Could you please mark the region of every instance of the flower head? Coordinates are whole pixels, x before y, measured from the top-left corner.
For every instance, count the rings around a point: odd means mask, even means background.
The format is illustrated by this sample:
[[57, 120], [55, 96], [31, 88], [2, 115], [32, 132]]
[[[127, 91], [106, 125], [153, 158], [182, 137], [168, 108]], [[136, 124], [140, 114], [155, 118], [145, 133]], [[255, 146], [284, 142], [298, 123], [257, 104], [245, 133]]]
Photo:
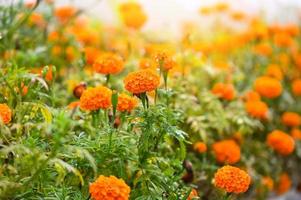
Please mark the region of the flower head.
[[193, 149], [199, 153], [203, 153], [207, 151], [207, 145], [203, 142], [197, 142], [193, 145]]
[[94, 71], [107, 75], [108, 74], [116, 74], [120, 73], [123, 70], [124, 66], [123, 58], [118, 55], [111, 53], [104, 53], [97, 58], [94, 63], [93, 66]]
[[244, 95], [244, 99], [247, 101], [260, 101], [261, 99], [260, 95], [255, 91], [252, 91], [252, 90], [248, 92]]
[[268, 108], [267, 104], [261, 101], [249, 101], [247, 102], [246, 102], [245, 106], [247, 113], [253, 117], [261, 119], [266, 119], [268, 112]]
[[93, 200], [128, 200], [129, 198], [130, 190], [131, 190], [129, 186], [121, 179], [119, 179], [114, 176], [112, 176], [106, 177], [102, 175], [98, 177], [98, 178], [95, 182], [91, 183], [89, 187], [89, 191]]
[[224, 163], [233, 164], [239, 161], [240, 159], [240, 147], [232, 140], [224, 140], [214, 143], [212, 147], [217, 161], [220, 163]]
[[296, 140], [301, 140], [301, 130], [296, 128], [295, 128], [291, 130], [291, 136]]
[[267, 144], [281, 155], [287, 155], [291, 154], [294, 150], [295, 146], [295, 143], [292, 137], [287, 134], [283, 132], [278, 130], [274, 130], [274, 131], [268, 134], [267, 139]]
[[294, 127], [296, 127], [300, 125], [301, 123], [301, 118], [299, 114], [292, 112], [287, 112], [283, 113], [283, 114], [281, 118], [283, 124], [287, 126]]
[[297, 79], [293, 81], [292, 86], [292, 91], [295, 96], [301, 96], [301, 79]]
[[279, 96], [282, 92], [282, 86], [280, 82], [276, 79], [271, 77], [264, 76], [257, 78], [254, 85], [255, 89], [260, 95], [265, 97], [267, 98], [271, 98], [271, 99]]
[[266, 75], [277, 79], [278, 80], [282, 80], [283, 78], [283, 74], [281, 69], [278, 65], [274, 64], [270, 64], [267, 68], [266, 73]]
[[219, 188], [224, 190], [229, 193], [243, 193], [247, 191], [251, 182], [251, 177], [244, 171], [236, 167], [230, 166], [228, 165], [221, 168], [215, 173], [214, 178], [214, 182], [215, 186]]
[[125, 3], [120, 6], [120, 10], [121, 16], [123, 21], [126, 26], [131, 28], [138, 29], [142, 27], [145, 23], [147, 19], [147, 17], [140, 5], [137, 3], [131, 2], [127, 2], [129, 3]]
[[278, 184], [276, 190], [277, 194], [283, 194], [290, 190], [292, 183], [292, 182], [288, 174], [286, 173], [282, 173], [280, 176]]
[[159, 86], [160, 82], [160, 76], [154, 71], [150, 69], [143, 69], [145, 70], [141, 70], [134, 72], [130, 73], [126, 76], [124, 80], [125, 88], [130, 92], [136, 94], [144, 93], [145, 92], [149, 92], [156, 89]]
[[117, 110], [121, 112], [127, 111], [128, 112], [132, 111], [136, 106], [137, 106], [138, 102], [137, 98], [129, 96], [129, 95], [123, 93], [118, 95], [118, 99]]
[[102, 109], [106, 109], [110, 107], [111, 105], [111, 101], [112, 91], [109, 89], [103, 86], [99, 86], [94, 88], [89, 88], [83, 92], [80, 98], [80, 108], [84, 110], [94, 111], [95, 110]]
[[273, 190], [274, 186], [274, 182], [272, 178], [268, 176], [264, 176], [266, 177], [263, 177], [261, 181], [263, 186], [265, 186], [269, 191]]
[[12, 113], [11, 109], [6, 105], [8, 104], [0, 104], [0, 119], [4, 124], [8, 124], [11, 121]]
[[226, 100], [230, 100], [234, 99], [235, 95], [235, 91], [233, 86], [232, 84], [216, 83], [213, 87], [211, 91], [212, 91], [212, 93], [221, 98]]
[[75, 8], [71, 6], [61, 6], [63, 7], [59, 7], [55, 9], [54, 14], [61, 23], [65, 23], [66, 22], [75, 15], [77, 11], [76, 8]]

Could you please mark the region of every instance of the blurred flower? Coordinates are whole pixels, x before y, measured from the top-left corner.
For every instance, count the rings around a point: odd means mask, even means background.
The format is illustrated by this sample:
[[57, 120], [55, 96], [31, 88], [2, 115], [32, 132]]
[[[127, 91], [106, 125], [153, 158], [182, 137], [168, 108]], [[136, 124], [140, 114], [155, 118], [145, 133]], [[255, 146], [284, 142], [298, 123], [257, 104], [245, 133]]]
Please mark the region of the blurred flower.
[[289, 35], [285, 33], [278, 33], [274, 36], [274, 40], [273, 40], [276, 45], [280, 47], [289, 47], [293, 44], [293, 40], [290, 35]]
[[110, 74], [116, 74], [120, 73], [123, 69], [124, 67], [124, 63], [122, 57], [119, 56], [119, 55], [111, 53], [103, 53], [105, 54], [101, 54], [95, 61], [93, 65], [93, 68], [95, 72], [105, 74], [105, 75]]
[[221, 141], [215, 142], [212, 146], [216, 160], [220, 163], [234, 164], [240, 160], [240, 147], [232, 140], [223, 140]]
[[147, 68], [152, 69], [156, 69], [156, 63], [153, 59], [147, 58], [142, 58], [139, 63], [140, 70], [141, 69], [149, 69]]
[[198, 193], [196, 189], [192, 189], [187, 199], [188, 200], [193, 200], [194, 198], [198, 198], [198, 196], [199, 198]]
[[282, 86], [280, 82], [277, 79], [265, 76], [263, 76], [256, 79], [254, 85], [255, 90], [262, 96], [267, 98], [271, 98], [271, 99], [279, 96], [282, 92]]
[[76, 101], [72, 102], [67, 106], [69, 110], [70, 109], [71, 110], [80, 106], [80, 101]]
[[71, 19], [73, 17], [74, 17], [77, 11], [77, 9], [72, 6], [65, 5], [67, 6], [62, 6], [55, 9], [54, 14], [61, 23], [65, 23]]
[[207, 150], [207, 145], [203, 142], [197, 142], [193, 145], [193, 149], [199, 153], [205, 153]]
[[267, 139], [267, 144], [277, 152], [282, 155], [287, 155], [291, 154], [294, 150], [295, 146], [295, 143], [292, 137], [287, 134], [283, 132], [278, 130], [275, 130], [268, 134]]
[[118, 95], [118, 99], [117, 110], [121, 112], [128, 111], [126, 112], [130, 112], [137, 106], [138, 102], [137, 98], [129, 96], [129, 95], [123, 93]]
[[285, 193], [289, 191], [291, 187], [292, 183], [292, 182], [288, 174], [286, 173], [282, 173], [280, 176], [278, 184], [276, 188], [276, 193], [280, 195]]
[[98, 177], [96, 181], [90, 184], [89, 189], [90, 194], [93, 200], [128, 200], [131, 189], [130, 188], [122, 179], [119, 179], [114, 176], [112, 176], [106, 177], [102, 175]]
[[125, 89], [134, 94], [138, 94], [146, 92], [149, 92], [156, 89], [159, 86], [160, 82], [160, 76], [154, 71], [150, 69], [143, 69], [145, 70], [141, 70], [134, 72], [130, 73], [125, 77], [124, 81]]
[[300, 125], [301, 123], [301, 118], [299, 114], [292, 112], [287, 112], [283, 113], [281, 118], [282, 122], [284, 125], [292, 127], [296, 127]]
[[100, 57], [101, 53], [101, 51], [96, 48], [92, 47], [85, 47], [84, 51], [85, 53], [86, 62], [90, 65], [91, 65], [95, 62], [98, 57]]
[[247, 102], [250, 101], [260, 101], [261, 99], [260, 95], [255, 91], [251, 90], [252, 91], [248, 91], [244, 96], [244, 98]]
[[297, 79], [293, 81], [292, 84], [292, 90], [294, 95], [297, 96], [301, 96], [301, 79]]
[[92, 111], [100, 109], [108, 109], [111, 105], [111, 99], [112, 91], [109, 89], [103, 86], [99, 86], [94, 88], [89, 88], [83, 92], [82, 96], [80, 98], [80, 109]]
[[301, 130], [296, 128], [295, 128], [291, 130], [291, 136], [296, 140], [301, 140]]
[[267, 43], [260, 43], [256, 45], [255, 45], [253, 49], [254, 53], [264, 56], [268, 56], [272, 54], [272, 50], [273, 51], [271, 46]]
[[244, 171], [236, 167], [230, 166], [228, 165], [221, 168], [215, 173], [214, 178], [214, 185], [219, 188], [224, 190], [229, 193], [234, 193], [238, 194], [239, 193], [243, 193], [247, 191], [251, 182], [251, 177]]
[[272, 178], [268, 176], [262, 177], [262, 180], [261, 181], [263, 186], [264, 186], [270, 191], [272, 191], [274, 187], [274, 182]]
[[44, 19], [43, 15], [42, 15], [39, 13], [33, 12], [30, 16], [28, 20], [29, 25], [32, 26], [34, 25], [39, 27], [40, 28], [44, 28], [46, 25], [46, 21]]
[[0, 119], [4, 124], [8, 124], [11, 120], [12, 116], [12, 112], [10, 108], [9, 108], [7, 104], [0, 104]]
[[283, 74], [281, 69], [278, 65], [274, 64], [270, 64], [267, 68], [266, 73], [266, 75], [277, 79], [278, 80], [282, 80], [283, 78]]
[[245, 105], [245, 106], [247, 113], [253, 117], [261, 119], [266, 119], [267, 117], [268, 111], [268, 107], [266, 103], [262, 101], [247, 101]]
[[142, 27], [145, 23], [147, 19], [147, 17], [143, 10], [139, 4], [134, 2], [126, 2], [128, 3], [123, 3], [120, 7], [120, 12], [123, 22], [126, 26], [131, 28], [138, 29]]
[[234, 88], [232, 84], [216, 83], [213, 87], [211, 91], [212, 91], [212, 93], [221, 98], [227, 100], [231, 100], [235, 98], [235, 92]]

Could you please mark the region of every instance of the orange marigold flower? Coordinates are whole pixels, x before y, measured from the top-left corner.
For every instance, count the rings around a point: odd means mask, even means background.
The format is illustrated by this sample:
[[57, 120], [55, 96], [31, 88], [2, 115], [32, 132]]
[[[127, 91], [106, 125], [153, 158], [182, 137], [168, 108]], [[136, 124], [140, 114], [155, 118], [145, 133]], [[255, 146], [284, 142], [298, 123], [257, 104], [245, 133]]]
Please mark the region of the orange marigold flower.
[[11, 121], [12, 113], [11, 109], [6, 105], [8, 104], [0, 104], [0, 119], [4, 124], [8, 124]]
[[158, 63], [158, 67], [162, 67], [162, 69], [167, 71], [173, 68], [176, 64], [172, 57], [165, 52], [160, 51], [156, 53], [155, 52], [154, 58], [157, 63]]
[[44, 28], [46, 25], [46, 21], [44, 19], [43, 15], [42, 15], [39, 13], [34, 12], [34, 13], [31, 14], [28, 20], [29, 25], [32, 26], [34, 25], [40, 27], [40, 28]]
[[109, 74], [116, 74], [120, 73], [123, 69], [124, 67], [124, 63], [122, 57], [116, 54], [110, 53], [104, 53], [97, 58], [93, 65], [94, 72], [95, 71], [106, 75]]
[[295, 143], [292, 137], [289, 135], [283, 132], [278, 130], [275, 130], [268, 134], [267, 139], [267, 144], [277, 152], [282, 155], [287, 155], [291, 154], [294, 150], [295, 146]]
[[221, 168], [215, 173], [214, 178], [214, 185], [219, 188], [224, 190], [229, 193], [234, 193], [238, 194], [239, 193], [243, 193], [247, 191], [251, 182], [251, 177], [243, 170], [239, 169], [239, 168], [227, 165]]
[[293, 41], [292, 37], [289, 35], [285, 33], [277, 33], [274, 37], [274, 42], [277, 46], [282, 47], [288, 47], [292, 45]]
[[282, 92], [282, 86], [280, 82], [276, 79], [271, 77], [263, 76], [258, 78], [257, 78], [254, 85], [255, 89], [260, 95], [265, 97], [268, 98], [274, 98], [279, 96]]
[[137, 98], [129, 96], [129, 95], [123, 93], [118, 95], [118, 99], [117, 110], [121, 112], [127, 111], [128, 112], [132, 111], [136, 106], [137, 106], [138, 102]]
[[123, 21], [126, 26], [131, 28], [138, 29], [142, 27], [145, 23], [147, 19], [147, 17], [143, 10], [139, 4], [134, 2], [127, 2], [129, 3], [125, 3], [120, 6], [120, 10], [121, 16]]
[[244, 97], [245, 100], [248, 101], [260, 101], [261, 99], [260, 95], [256, 92], [254, 91], [250, 91], [246, 93]]
[[240, 160], [240, 147], [232, 140], [221, 140], [223, 141], [215, 142], [212, 147], [215, 155], [216, 160], [220, 163], [234, 164]]
[[289, 191], [291, 187], [292, 183], [292, 182], [288, 174], [286, 173], [282, 173], [280, 176], [278, 184], [276, 190], [277, 194], [283, 194]]
[[207, 145], [203, 142], [197, 142], [193, 145], [193, 149], [199, 153], [203, 153], [207, 151]]
[[159, 86], [160, 82], [160, 76], [154, 71], [150, 69], [143, 69], [145, 70], [141, 70], [134, 72], [130, 73], [125, 77], [124, 81], [125, 87], [128, 91], [132, 93], [137, 94], [148, 92], [149, 92], [155, 89]]
[[212, 91], [212, 93], [221, 98], [222, 98], [226, 100], [231, 100], [235, 98], [235, 90], [232, 84], [216, 83], [213, 87], [211, 91]]
[[301, 79], [297, 79], [293, 81], [292, 86], [292, 90], [294, 95], [297, 96], [301, 96]]
[[63, 6], [55, 9], [54, 14], [61, 23], [65, 23], [66, 22], [75, 15], [77, 11], [76, 8], [66, 5], [68, 6]]
[[89, 187], [89, 191], [93, 200], [128, 200], [131, 189], [130, 188], [122, 179], [119, 179], [114, 176], [104, 177], [106, 176], [100, 175], [95, 182], [91, 183]]
[[301, 118], [299, 114], [292, 112], [287, 112], [283, 113], [283, 114], [281, 118], [283, 124], [287, 126], [294, 127], [299, 126], [301, 123]]
[[262, 180], [261, 181], [263, 186], [265, 186], [269, 191], [273, 190], [274, 186], [274, 182], [272, 178], [268, 176], [262, 177]]
[[246, 110], [249, 115], [256, 118], [265, 119], [267, 118], [268, 111], [268, 107], [266, 103], [261, 101], [247, 101], [245, 105]]
[[196, 189], [192, 189], [190, 193], [188, 198], [186, 199], [189, 200], [193, 200], [194, 198], [198, 198], [198, 196], [199, 198], [198, 193]]
[[296, 140], [301, 140], [301, 130], [296, 128], [295, 128], [291, 130], [291, 136]]
[[80, 101], [73, 101], [75, 102], [71, 102], [68, 106], [68, 110], [69, 108], [71, 110], [80, 106]]
[[110, 89], [103, 86], [99, 86], [97, 87], [88, 89], [83, 92], [80, 98], [80, 108], [84, 110], [94, 111], [95, 110], [102, 109], [106, 109], [110, 107], [111, 105], [111, 100], [112, 92]]
[[268, 56], [272, 54], [272, 47], [267, 43], [259, 43], [261, 44], [257, 44], [256, 47], [255, 45], [253, 51], [257, 54], [264, 56]]
[[266, 73], [266, 75], [277, 79], [278, 80], [282, 80], [283, 78], [283, 74], [281, 69], [278, 65], [274, 64], [270, 64], [267, 68]]
[[87, 47], [84, 49], [86, 61], [89, 65], [91, 65], [95, 62], [98, 57], [100, 57], [101, 53], [101, 51], [93, 47]]

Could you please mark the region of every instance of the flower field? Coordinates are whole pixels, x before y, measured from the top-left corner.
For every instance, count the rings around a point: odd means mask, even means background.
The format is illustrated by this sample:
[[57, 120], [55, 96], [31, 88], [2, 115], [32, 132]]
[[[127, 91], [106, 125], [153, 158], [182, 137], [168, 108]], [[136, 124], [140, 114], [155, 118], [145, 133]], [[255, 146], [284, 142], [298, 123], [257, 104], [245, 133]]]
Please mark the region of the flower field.
[[[59, 6], [52, 0], [40, 0], [27, 2], [19, 1], [0, 5], [0, 200], [68, 200], [225, 200], [262, 200], [282, 195], [292, 190], [301, 191], [301, 29], [298, 23], [269, 23], [261, 16], [252, 15], [232, 9], [231, 5], [221, 2], [205, 7], [198, 8], [199, 17], [216, 17], [209, 30], [202, 30], [197, 24], [186, 23], [179, 39], [163, 39], [150, 32], [142, 31], [149, 18], [142, 5], [134, 1], [121, 3], [116, 11], [121, 23], [108, 26], [97, 18], [87, 15], [83, 9], [70, 5]], [[222, 23], [219, 18], [227, 18], [230, 23]]]

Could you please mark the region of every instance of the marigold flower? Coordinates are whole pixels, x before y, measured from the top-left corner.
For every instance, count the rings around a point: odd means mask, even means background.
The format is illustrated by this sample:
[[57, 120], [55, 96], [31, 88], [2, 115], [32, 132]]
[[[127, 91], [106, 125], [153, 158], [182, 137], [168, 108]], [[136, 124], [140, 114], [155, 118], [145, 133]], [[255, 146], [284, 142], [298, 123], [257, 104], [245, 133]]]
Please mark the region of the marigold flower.
[[156, 53], [155, 52], [154, 58], [158, 64], [159, 67], [162, 67], [163, 70], [167, 71], [173, 68], [175, 65], [176, 64], [172, 57], [165, 52], [160, 51]]
[[287, 126], [294, 127], [299, 126], [301, 123], [301, 118], [299, 114], [292, 112], [287, 112], [283, 113], [283, 114], [281, 118], [283, 124]]
[[76, 101], [72, 102], [67, 106], [69, 110], [70, 109], [71, 110], [80, 106], [80, 101]]
[[197, 142], [193, 145], [193, 149], [199, 153], [203, 153], [207, 151], [207, 145], [203, 142]]
[[282, 80], [283, 78], [283, 74], [281, 69], [278, 65], [274, 64], [270, 64], [267, 68], [266, 73], [266, 75], [277, 79], [278, 80]]
[[77, 11], [76, 8], [66, 5], [68, 6], [65, 6], [59, 7], [55, 9], [54, 14], [61, 23], [65, 23], [66, 22], [75, 15]]
[[138, 102], [137, 98], [129, 96], [129, 95], [123, 93], [118, 95], [118, 99], [117, 110], [121, 112], [127, 111], [128, 112], [132, 111], [136, 106], [137, 106]]
[[7, 104], [0, 104], [0, 119], [4, 124], [8, 124], [11, 120], [12, 116], [12, 112], [10, 108], [9, 108]]
[[221, 98], [222, 98], [226, 100], [231, 100], [235, 98], [235, 90], [232, 84], [216, 83], [213, 87], [211, 91], [212, 91], [212, 93]]
[[291, 179], [287, 173], [282, 173], [280, 176], [278, 184], [276, 190], [277, 194], [283, 194], [289, 191], [291, 187], [292, 183]]
[[218, 12], [223, 12], [229, 9], [229, 4], [228, 4], [224, 2], [219, 2], [214, 5], [214, 9]]
[[194, 198], [198, 198], [198, 196], [199, 198], [198, 193], [196, 189], [192, 189], [190, 193], [188, 198], [186, 199], [189, 200], [193, 200]]
[[262, 177], [262, 180], [261, 181], [263, 186], [265, 186], [269, 191], [273, 190], [274, 186], [274, 182], [272, 178], [268, 176]]
[[97, 73], [101, 73], [106, 75], [109, 74], [116, 74], [120, 73], [123, 69], [124, 67], [124, 63], [122, 57], [119, 56], [119, 55], [111, 53], [105, 53], [101, 55], [94, 61], [93, 68]]
[[267, 117], [268, 111], [268, 107], [266, 103], [261, 101], [248, 101], [247, 103], [246, 101], [245, 107], [248, 114], [253, 117], [261, 119], [266, 119]]
[[100, 57], [101, 53], [101, 51], [93, 47], [87, 47], [84, 49], [86, 61], [89, 65], [91, 65], [95, 62], [98, 57]]
[[82, 82], [78, 84], [73, 88], [73, 94], [76, 98], [80, 98], [83, 93], [86, 89], [87, 88], [87, 84], [84, 82]]
[[279, 130], [275, 130], [268, 134], [267, 139], [267, 144], [277, 152], [282, 155], [287, 155], [291, 154], [294, 150], [295, 146], [295, 143], [292, 137], [285, 133]]
[[89, 88], [83, 92], [82, 96], [80, 98], [80, 109], [92, 111], [100, 109], [106, 109], [110, 107], [111, 105], [111, 101], [112, 91], [109, 89], [103, 86], [99, 86], [94, 88]]
[[257, 54], [264, 56], [268, 56], [272, 54], [272, 47], [267, 43], [259, 43], [261, 44], [257, 44], [256, 47], [255, 45], [253, 51]]
[[248, 101], [260, 101], [261, 99], [260, 95], [255, 91], [250, 91], [246, 93], [244, 97], [245, 100]]
[[145, 23], [147, 19], [147, 17], [140, 5], [137, 3], [131, 2], [127, 2], [129, 3], [125, 3], [120, 6], [120, 10], [121, 16], [123, 21], [126, 26], [131, 28], [138, 29], [142, 27]]
[[255, 89], [260, 95], [265, 97], [267, 98], [271, 98], [271, 99], [279, 96], [282, 92], [282, 86], [280, 82], [276, 79], [271, 77], [263, 76], [258, 78], [257, 78], [254, 85]]
[[100, 175], [95, 182], [91, 183], [89, 187], [89, 191], [93, 200], [128, 200], [131, 189], [130, 188], [122, 179], [119, 179], [114, 176], [104, 177], [106, 176]]
[[238, 194], [239, 193], [243, 193], [247, 191], [251, 182], [251, 177], [243, 170], [239, 169], [239, 168], [227, 165], [221, 168], [215, 173], [214, 178], [214, 185], [219, 188], [224, 190], [229, 193], [234, 193]]
[[44, 19], [43, 15], [42, 15], [39, 13], [34, 12], [34, 13], [31, 14], [28, 21], [29, 25], [32, 26], [34, 25], [40, 27], [40, 28], [44, 28], [46, 25], [46, 21]]
[[282, 47], [288, 47], [292, 45], [293, 41], [292, 37], [289, 35], [285, 33], [277, 33], [274, 37], [274, 42], [277, 46]]
[[301, 140], [301, 130], [296, 128], [295, 128], [291, 130], [291, 136], [296, 140]]
[[212, 146], [215, 156], [216, 160], [220, 163], [234, 164], [240, 160], [240, 147], [232, 140], [221, 140], [223, 141], [215, 142]]
[[292, 86], [292, 91], [295, 96], [301, 96], [301, 79], [297, 79], [293, 81]]
[[130, 73], [126, 76], [124, 80], [125, 88], [130, 92], [136, 94], [144, 93], [145, 92], [149, 92], [155, 89], [159, 86], [160, 82], [160, 76], [154, 71], [150, 69], [143, 69], [145, 70], [141, 70], [134, 72]]

